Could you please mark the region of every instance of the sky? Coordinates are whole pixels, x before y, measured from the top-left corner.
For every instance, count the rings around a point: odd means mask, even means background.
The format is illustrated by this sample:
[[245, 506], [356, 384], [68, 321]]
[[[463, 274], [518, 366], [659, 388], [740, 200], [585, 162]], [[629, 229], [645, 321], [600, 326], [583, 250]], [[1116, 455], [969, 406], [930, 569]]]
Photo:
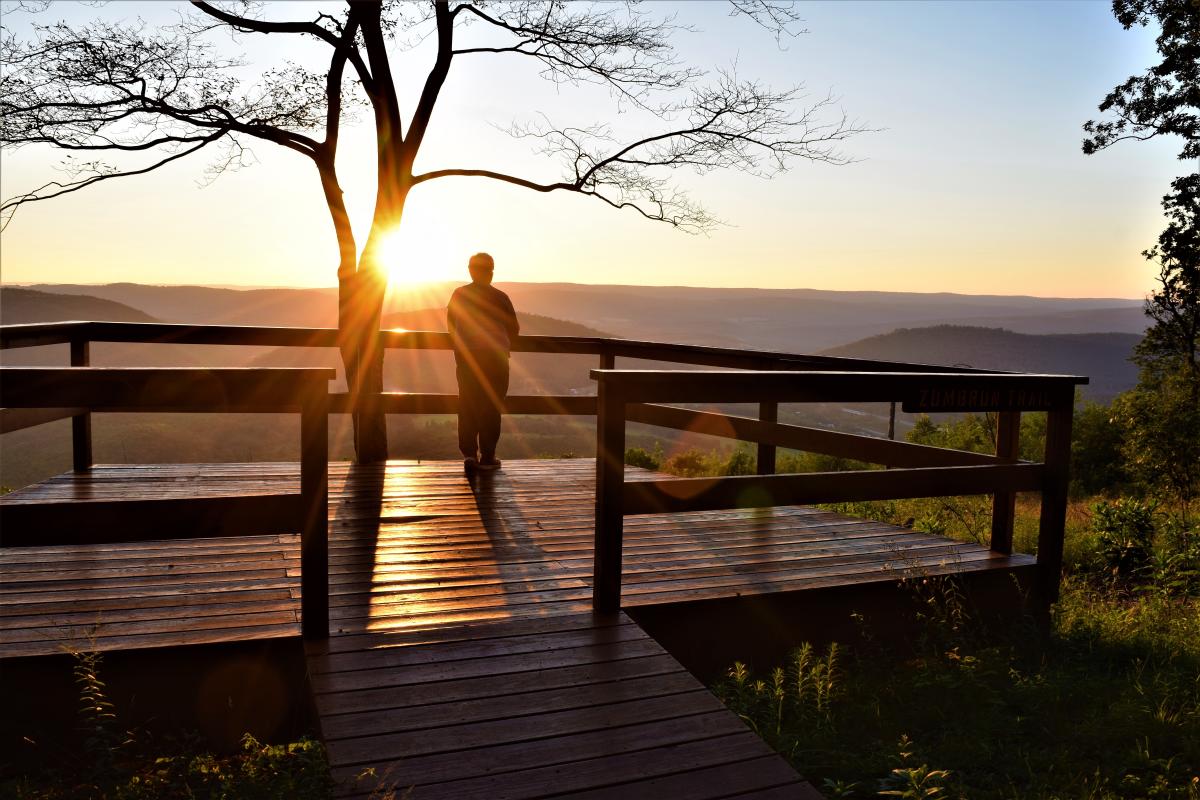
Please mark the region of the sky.
[[[1082, 126], [1111, 87], [1156, 62], [1152, 29], [1122, 30], [1106, 2], [855, 2], [798, 4], [807, 32], [778, 46], [771, 36], [721, 3], [653, 3], [648, 8], [695, 27], [674, 41], [685, 62], [708, 71], [736, 66], [738, 74], [778, 87], [803, 84], [811, 102], [832, 93], [850, 118], [874, 129], [845, 143], [854, 163], [842, 166], [796, 161], [787, 173], [768, 179], [737, 173], [677, 174], [678, 183], [725, 223], [707, 234], [689, 235], [585, 197], [538, 193], [481, 179], [450, 178], [421, 185], [410, 197], [391, 265], [398, 287], [414, 281], [465, 279], [467, 256], [483, 249], [495, 256], [497, 281], [944, 292], [1072, 297], [1142, 297], [1154, 288], [1154, 268], [1140, 256], [1164, 227], [1159, 202], [1172, 178], [1196, 166], [1177, 161], [1178, 141], [1127, 142], [1090, 157], [1081, 154]], [[212, 158], [202, 153], [150, 174], [110, 181], [75, 194], [23, 207], [0, 237], [0, 280], [7, 284], [118, 282], [266, 286], [334, 286], [337, 248], [314, 168], [306, 158], [266, 143], [253, 144], [254, 164], [206, 182]], [[548, 84], [526, 58], [488, 55], [456, 59], [416, 168], [491, 167], [551, 182], [562, 176], [557, 165], [501, 129], [542, 116], [565, 125], [609, 124], [616, 136], [643, 136], [664, 122], [616, 106], [604, 90]], [[373, 207], [373, 132], [363, 119], [344, 133], [338, 165], [361, 246]], [[320, 65], [324, 47], [283, 37], [222, 37], [220, 47], [247, 57], [246, 80], [284, 59]], [[57, 2], [37, 20], [142, 19], [149, 25], [168, 24], [182, 7], [174, 3], [114, 2], [100, 7]], [[52, 180], [61, 154], [40, 146], [0, 154], [0, 194], [5, 198]], [[410, 109], [433, 55], [427, 43], [394, 56], [403, 101]], [[5, 29], [27, 36], [31, 17], [6, 0], [0, 4]], [[269, 5], [267, 13], [276, 18], [312, 18], [317, 7], [296, 2]]]

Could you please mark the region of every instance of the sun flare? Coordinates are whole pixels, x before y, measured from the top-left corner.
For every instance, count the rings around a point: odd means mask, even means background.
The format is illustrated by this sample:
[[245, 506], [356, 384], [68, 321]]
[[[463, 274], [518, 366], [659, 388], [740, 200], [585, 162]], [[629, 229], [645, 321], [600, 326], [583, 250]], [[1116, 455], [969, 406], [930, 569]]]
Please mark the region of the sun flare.
[[378, 245], [378, 264], [388, 277], [389, 291], [409, 293], [420, 290], [428, 285], [466, 279], [466, 262], [469, 254], [445, 224], [422, 225], [407, 221], [401, 227], [385, 235]]

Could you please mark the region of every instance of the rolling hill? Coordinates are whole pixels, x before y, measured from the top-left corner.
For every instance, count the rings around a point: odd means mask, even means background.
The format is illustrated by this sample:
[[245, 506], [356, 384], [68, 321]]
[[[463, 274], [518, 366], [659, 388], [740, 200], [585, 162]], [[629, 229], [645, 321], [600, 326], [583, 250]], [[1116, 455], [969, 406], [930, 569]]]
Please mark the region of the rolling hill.
[[120, 302], [89, 295], [66, 294], [13, 287], [0, 287], [0, 324], [18, 324], [75, 320], [88, 320], [134, 322], [154, 322], [158, 320], [142, 311]]
[[[510, 392], [514, 394], [546, 394], [589, 393], [595, 391], [587, 372], [597, 366], [597, 357], [588, 355], [550, 355], [517, 353], [512, 356]], [[449, 351], [392, 350], [385, 357], [384, 385], [387, 389], [420, 392], [453, 393], [457, 391], [453, 357]], [[277, 349], [263, 354], [252, 361], [253, 366], [326, 366], [340, 368], [340, 357], [333, 350], [305, 349]], [[534, 314], [517, 312], [522, 333], [533, 335], [604, 337], [608, 334], [583, 325]], [[445, 308], [426, 308], [389, 314], [381, 322], [381, 327], [387, 329], [446, 331]], [[336, 388], [345, 388], [340, 378]]]
[[[1114, 332], [1140, 334], [1147, 327], [1140, 300], [1104, 298], [1090, 299], [883, 292], [623, 286], [558, 283], [498, 283], [511, 296], [518, 310], [554, 319], [567, 320], [625, 338], [813, 353], [904, 327], [914, 328], [943, 324], [1001, 327], [1028, 334]], [[89, 295], [120, 302], [163, 320], [176, 322], [330, 326], [336, 323], [336, 291], [332, 289], [250, 289], [112, 284], [103, 286], [47, 285], [29, 287], [46, 292]], [[456, 283], [441, 283], [414, 293], [397, 293], [389, 298], [388, 314], [443, 307]]]
[[905, 361], [952, 366], [958, 365], [1001, 370], [1089, 376], [1091, 383], [1082, 389], [1085, 396], [1098, 401], [1105, 401], [1133, 386], [1137, 380], [1137, 368], [1129, 359], [1141, 336], [1128, 333], [1047, 334], [1033, 335], [994, 328], [944, 325], [919, 328], [904, 328], [825, 351], [825, 355]]

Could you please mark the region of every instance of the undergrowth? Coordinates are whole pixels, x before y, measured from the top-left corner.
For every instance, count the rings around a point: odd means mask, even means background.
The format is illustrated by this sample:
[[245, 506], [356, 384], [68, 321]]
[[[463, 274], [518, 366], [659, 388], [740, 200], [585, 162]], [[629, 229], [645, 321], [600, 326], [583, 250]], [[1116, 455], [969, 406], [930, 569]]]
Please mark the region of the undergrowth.
[[[1114, 800], [1118, 798], [1169, 798], [1200, 800], [1200, 602], [1196, 597], [1147, 593], [1132, 595], [1076, 577], [1065, 583], [1048, 638], [1026, 624], [984, 637], [970, 619], [950, 579], [918, 581], [931, 601], [921, 623], [923, 634], [916, 655], [832, 646], [821, 654], [806, 645], [768, 677], [759, 678], [738, 663], [715, 688], [721, 698], [829, 797], [1008, 798]], [[815, 680], [825, 687], [819, 695], [809, 688]]]
[[286, 744], [264, 744], [248, 733], [242, 739], [240, 753], [221, 757], [206, 751], [195, 735], [156, 739], [143, 731], [123, 730], [101, 676], [102, 656], [96, 652], [75, 653], [74, 674], [80, 701], [78, 720], [82, 735], [82, 749], [78, 754], [64, 754], [52, 771], [18, 777], [0, 784], [0, 797], [35, 800], [198, 800], [202, 798], [244, 798], [251, 800], [323, 800], [331, 796], [332, 782], [324, 749], [319, 742], [306, 738]]

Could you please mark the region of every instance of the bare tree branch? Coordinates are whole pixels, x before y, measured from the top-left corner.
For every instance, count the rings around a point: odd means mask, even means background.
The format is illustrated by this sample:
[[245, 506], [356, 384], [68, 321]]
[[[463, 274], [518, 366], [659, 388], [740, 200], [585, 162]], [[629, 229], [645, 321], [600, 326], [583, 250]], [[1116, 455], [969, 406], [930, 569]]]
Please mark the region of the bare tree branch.
[[586, 4], [515, 2], [499, 6], [470, 4], [458, 5], [453, 14], [467, 13], [510, 36], [514, 40], [504, 45], [467, 47], [456, 50], [456, 54], [508, 53], [534, 58], [543, 65], [542, 76], [557, 83], [591, 82], [607, 85], [619, 96], [642, 106], [650, 93], [681, 88], [702, 73], [682, 66], [671, 44], [671, 37], [692, 29], [674, 23], [673, 19], [654, 20], [633, 6], [613, 4], [596, 7]]
[[695, 89], [690, 100], [672, 109], [687, 120], [685, 125], [619, 145], [606, 126], [578, 128], [549, 125], [514, 127], [510, 134], [540, 140], [540, 153], [556, 158], [565, 170], [564, 179], [553, 183], [530, 181], [487, 170], [465, 169], [434, 170], [414, 177], [413, 185], [444, 177], [485, 177], [544, 192], [563, 190], [594, 196], [617, 208], [632, 208], [646, 217], [691, 232], [707, 231], [719, 221], [672, 184], [668, 175], [681, 166], [702, 174], [717, 169], [734, 169], [767, 178], [787, 169], [793, 159], [840, 165], [852, 161], [839, 150], [840, 142], [869, 129], [848, 120], [843, 112], [826, 121], [825, 116], [837, 103], [831, 95], [798, 112], [792, 112], [803, 87], [775, 92], [756, 83], [740, 80], [731, 72], [722, 72], [714, 85]]
[[781, 43], [784, 37], [793, 38], [808, 32], [800, 27], [802, 20], [795, 9], [795, 4], [791, 2], [775, 2], [771, 0], [729, 0], [731, 7], [730, 16], [744, 15], [775, 36], [777, 43]]
[[6, 229], [19, 206], [34, 202], [51, 199], [74, 192], [108, 179], [144, 174], [187, 156], [199, 150], [224, 136], [225, 132], [220, 131], [200, 140], [193, 146], [169, 155], [146, 167], [122, 171], [118, 171], [100, 162], [91, 162], [75, 167], [73, 171], [91, 173], [86, 177], [67, 183], [52, 181], [32, 191], [9, 199], [0, 204], [0, 231]]

